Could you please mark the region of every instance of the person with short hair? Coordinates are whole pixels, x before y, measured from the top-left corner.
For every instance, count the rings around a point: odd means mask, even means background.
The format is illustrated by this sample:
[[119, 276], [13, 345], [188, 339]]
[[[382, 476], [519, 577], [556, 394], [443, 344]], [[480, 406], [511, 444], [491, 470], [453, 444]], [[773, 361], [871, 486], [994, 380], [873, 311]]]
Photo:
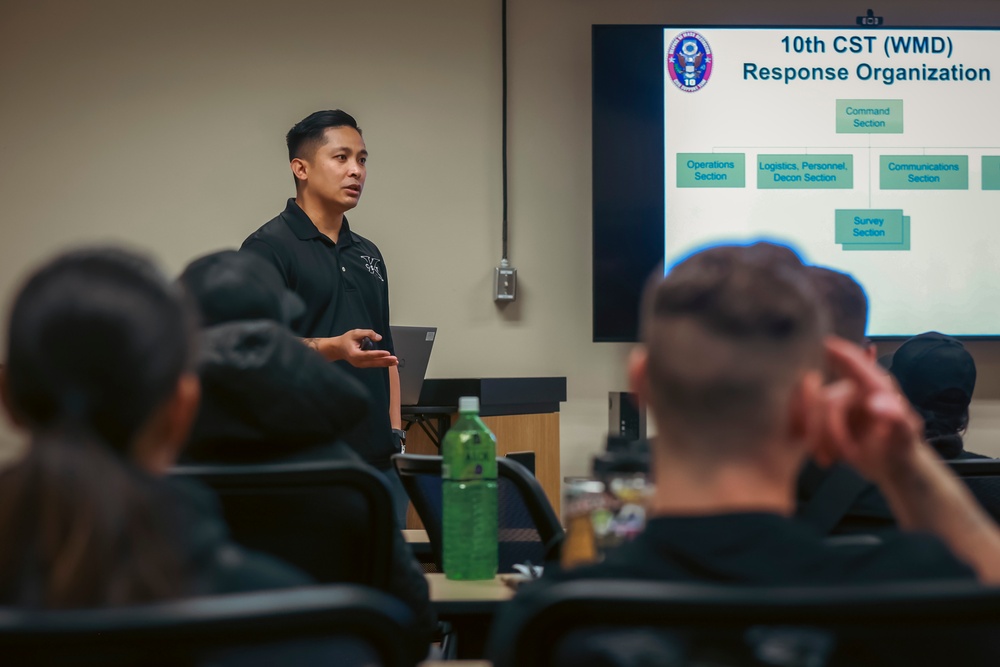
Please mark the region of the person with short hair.
[[[894, 530], [895, 520], [885, 499], [876, 487], [847, 465], [839, 462], [826, 467], [818, 466], [811, 458], [805, 464], [797, 482], [798, 509], [797, 516], [825, 534], [858, 533], [872, 534]], [[826, 267], [805, 265], [803, 270], [828, 314], [831, 333], [858, 346], [873, 360], [877, 357], [876, 347], [866, 336], [869, 311], [868, 299], [863, 287], [852, 275]]]
[[377, 246], [352, 228], [344, 214], [357, 206], [366, 182], [368, 151], [355, 117], [339, 109], [314, 112], [294, 125], [285, 136], [296, 192], [283, 211], [244, 240], [241, 251], [255, 253], [277, 268], [287, 287], [301, 297], [307, 309], [293, 329], [308, 345], [360, 381], [371, 396], [370, 414], [343, 437], [367, 462], [386, 474], [394, 493], [397, 517], [404, 524], [407, 498], [389, 458], [402, 450], [405, 437], [401, 422], [398, 369], [390, 329], [388, 276], [385, 261]]
[[[628, 364], [630, 386], [656, 422], [658, 435], [651, 447], [655, 485], [644, 533], [607, 554], [603, 562], [568, 570], [548, 569], [541, 583], [525, 587], [498, 620], [492, 646], [501, 648], [509, 644], [504, 634], [520, 605], [555, 581], [592, 578], [641, 579], [769, 586], [834, 585], [955, 578], [1000, 583], [1000, 530], [922, 439], [920, 421], [888, 378], [858, 346], [828, 335], [827, 315], [799, 264], [769, 261], [772, 253], [761, 247], [721, 246], [700, 251], [675, 266], [663, 280], [654, 280], [644, 296], [641, 328], [642, 344], [635, 349]], [[821, 535], [793, 519], [795, 476], [809, 453], [825, 464], [841, 459], [881, 486], [905, 531], [878, 544], [842, 550], [825, 543]], [[838, 380], [826, 382], [827, 368]]]
[[2, 389], [3, 402], [12, 420], [30, 434], [28, 453], [0, 475], [0, 604], [49, 609], [128, 605], [190, 595], [234, 592], [310, 584], [311, 580], [301, 572], [270, 557], [243, 549], [230, 542], [211, 495], [191, 485], [180, 486], [162, 478], [185, 442], [199, 403], [200, 387], [196, 374], [197, 340], [194, 316], [180, 294], [145, 257], [114, 248], [94, 248], [63, 253], [36, 270], [18, 292], [10, 316]]

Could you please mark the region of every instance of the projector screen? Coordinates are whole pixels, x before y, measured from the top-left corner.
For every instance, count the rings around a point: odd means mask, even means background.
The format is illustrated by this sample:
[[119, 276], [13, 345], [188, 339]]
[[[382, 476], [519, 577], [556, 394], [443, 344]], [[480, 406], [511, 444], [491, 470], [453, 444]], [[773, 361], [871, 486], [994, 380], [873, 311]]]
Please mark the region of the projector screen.
[[[852, 273], [865, 287], [871, 303], [869, 336], [907, 336], [933, 329], [964, 337], [1000, 335], [1000, 282], [993, 272], [1000, 250], [1000, 92], [1000, 32], [993, 29], [881, 29], [683, 26], [626, 26], [631, 31], [656, 30], [639, 41], [659, 47], [638, 52], [613, 55], [614, 26], [594, 26], [595, 273], [605, 246], [598, 216], [609, 217], [597, 189], [611, 173], [602, 149], [603, 124], [661, 146], [658, 165], [647, 162], [645, 171], [663, 179], [654, 187], [647, 178], [629, 194], [640, 199], [661, 197], [658, 220], [651, 215], [652, 201], [636, 210], [642, 226], [663, 225], [656, 233], [644, 230], [646, 243], [658, 239], [665, 268], [705, 245], [765, 238], [792, 245], [806, 261]], [[617, 66], [619, 75], [636, 79], [632, 91], [622, 90], [610, 109], [598, 110], [609, 87], [600, 81]], [[595, 339], [617, 339], [601, 336], [597, 293], [608, 279], [595, 275]], [[662, 97], [655, 105], [646, 89], [652, 84]]]

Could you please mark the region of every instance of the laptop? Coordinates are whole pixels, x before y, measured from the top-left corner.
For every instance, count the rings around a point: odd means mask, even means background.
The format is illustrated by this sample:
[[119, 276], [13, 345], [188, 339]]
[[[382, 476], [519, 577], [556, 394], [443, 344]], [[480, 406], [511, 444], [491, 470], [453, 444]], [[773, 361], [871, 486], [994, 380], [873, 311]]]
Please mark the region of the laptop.
[[400, 383], [400, 405], [418, 405], [422, 386], [436, 334], [436, 327], [401, 326], [390, 325], [391, 335], [396, 355], [399, 361], [398, 368]]

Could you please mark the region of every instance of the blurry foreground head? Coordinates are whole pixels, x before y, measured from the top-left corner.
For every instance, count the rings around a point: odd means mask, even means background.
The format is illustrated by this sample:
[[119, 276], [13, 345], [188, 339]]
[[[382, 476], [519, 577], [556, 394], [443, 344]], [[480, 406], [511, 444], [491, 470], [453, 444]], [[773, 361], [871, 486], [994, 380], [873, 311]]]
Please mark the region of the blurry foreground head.
[[276, 268], [260, 257], [251, 253], [227, 250], [212, 253], [192, 261], [184, 270], [178, 280], [197, 303], [201, 316], [201, 324], [207, 327], [228, 322], [263, 319], [271, 320], [290, 327], [305, 313], [305, 306], [300, 297], [286, 287], [284, 281]]
[[[122, 455], [156, 456], [145, 449], [148, 439], [155, 436], [159, 444], [176, 444], [178, 427], [183, 430], [189, 403], [197, 401], [197, 380], [191, 373], [195, 356], [193, 319], [181, 296], [148, 259], [120, 249], [100, 248], [74, 251], [58, 256], [31, 275], [17, 296], [10, 316], [5, 382], [5, 400], [14, 420], [36, 435], [71, 432], [95, 437]], [[174, 401], [185, 403], [177, 415]]]
[[962, 452], [961, 434], [968, 425], [969, 409], [976, 382], [976, 365], [971, 355], [958, 339], [936, 332], [928, 332], [914, 337], [903, 343], [892, 356], [889, 370], [897, 380], [903, 393], [925, 421], [925, 435], [945, 458], [952, 458]]
[[184, 577], [176, 549], [170, 506], [147, 473], [161, 473], [174, 462], [196, 411], [199, 393], [198, 379], [190, 371], [194, 357], [193, 318], [177, 290], [143, 257], [115, 248], [78, 250], [58, 256], [33, 273], [18, 293], [10, 317], [2, 397], [14, 420], [31, 434], [27, 456], [0, 475], [0, 604], [54, 608], [124, 604], [174, 596], [182, 590]]
[[822, 339], [826, 332], [826, 319], [794, 253], [765, 242], [749, 246], [718, 246], [697, 253], [675, 266], [664, 279], [652, 279], [644, 297], [641, 330], [643, 345], [633, 357], [630, 372], [633, 388], [650, 407], [665, 446], [678, 455], [711, 461], [751, 455], [765, 442], [790, 437], [797, 394], [808, 375], [818, 387], [823, 354]]

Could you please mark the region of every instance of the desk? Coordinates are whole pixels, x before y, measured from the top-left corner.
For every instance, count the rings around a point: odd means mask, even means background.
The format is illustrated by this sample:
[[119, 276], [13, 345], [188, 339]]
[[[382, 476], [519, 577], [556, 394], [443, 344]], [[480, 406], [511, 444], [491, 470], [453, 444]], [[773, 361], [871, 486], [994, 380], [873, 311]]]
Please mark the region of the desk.
[[497, 576], [493, 580], [475, 581], [455, 581], [446, 579], [444, 574], [432, 573], [425, 575], [428, 583], [432, 606], [440, 619], [451, 624], [455, 635], [457, 658], [462, 659], [483, 658], [485, 650], [485, 646], [491, 624], [498, 607], [513, 597], [514, 591]]

